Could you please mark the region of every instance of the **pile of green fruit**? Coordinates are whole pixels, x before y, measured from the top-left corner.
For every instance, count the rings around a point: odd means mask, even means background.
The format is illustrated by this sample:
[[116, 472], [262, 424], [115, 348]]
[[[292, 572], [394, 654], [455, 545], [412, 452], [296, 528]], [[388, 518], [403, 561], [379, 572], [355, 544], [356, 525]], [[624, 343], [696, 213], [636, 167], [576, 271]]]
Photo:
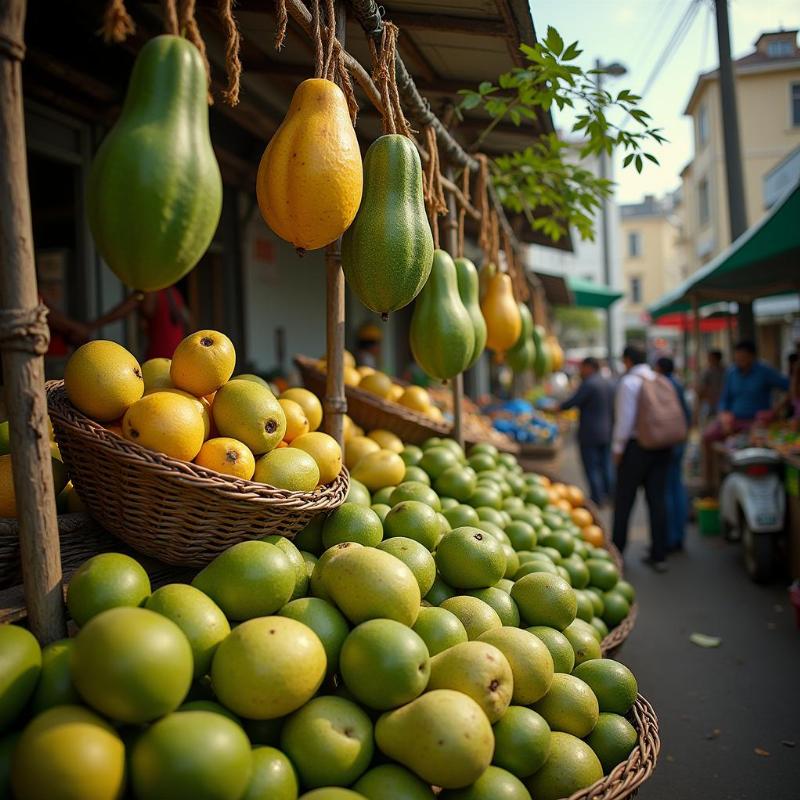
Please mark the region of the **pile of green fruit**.
[[600, 640], [633, 598], [607, 554], [586, 544], [566, 511], [551, 507], [536, 475], [524, 475], [515, 460], [480, 444], [467, 457], [453, 441], [433, 440], [421, 448], [407, 446], [401, 453], [413, 480], [371, 492], [354, 481], [346, 504], [299, 533], [294, 543], [277, 535], [237, 544], [216, 558], [188, 584], [170, 584], [152, 591], [147, 573], [134, 559], [114, 552], [93, 557], [74, 574], [68, 590], [68, 609], [79, 633], [41, 649], [29, 632], [17, 626], [0, 626], [0, 796], [24, 800], [79, 798], [86, 800], [183, 800], [430, 800], [439, 786], [443, 800], [558, 800], [599, 780], [636, 748], [637, 732], [626, 718], [637, 696], [636, 679], [624, 665], [601, 656]]

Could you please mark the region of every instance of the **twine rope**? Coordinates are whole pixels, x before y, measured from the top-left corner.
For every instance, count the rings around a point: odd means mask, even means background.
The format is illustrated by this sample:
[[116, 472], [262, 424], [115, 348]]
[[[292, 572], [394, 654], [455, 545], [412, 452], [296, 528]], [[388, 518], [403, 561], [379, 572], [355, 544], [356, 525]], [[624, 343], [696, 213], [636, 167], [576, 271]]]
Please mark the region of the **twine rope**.
[[227, 85], [222, 94], [225, 102], [232, 107], [238, 105], [242, 70], [240, 58], [240, 33], [232, 12], [233, 0], [219, 0], [218, 9], [221, 23], [225, 33], [226, 42], [225, 61], [227, 80]]
[[462, 174], [462, 187], [463, 202], [458, 198], [459, 205], [457, 239], [457, 254], [460, 258], [464, 256], [465, 230], [466, 206], [470, 201], [470, 173], [469, 169], [465, 167]]
[[280, 51], [285, 43], [288, 20], [288, 14], [286, 6], [286, 0], [276, 0], [276, 20], [277, 24], [276, 33], [274, 39], [274, 46], [276, 50]]
[[175, 0], [163, 0], [164, 27], [167, 34], [178, 36], [179, 34], [179, 25], [177, 9]]
[[181, 0], [178, 12], [178, 18], [179, 28], [184, 34], [187, 39], [195, 45], [200, 53], [205, 69], [209, 88], [208, 99], [209, 104], [213, 104], [213, 98], [210, 91], [211, 78], [210, 65], [207, 55], [206, 47], [199, 30], [195, 16], [195, 10], [196, 0]]
[[490, 215], [491, 209], [488, 193], [489, 175], [488, 160], [486, 155], [479, 153], [475, 157], [479, 164], [479, 168], [476, 183], [476, 208], [480, 215], [479, 237], [478, 242], [486, 260], [492, 261], [492, 232]]
[[500, 271], [499, 249], [500, 251], [499, 238], [499, 219], [496, 211], [492, 208], [490, 215], [490, 260]]
[[435, 249], [439, 249], [439, 233], [438, 216], [447, 212], [447, 205], [443, 189], [439, 164], [439, 156], [436, 132], [433, 126], [427, 126], [425, 130], [426, 146], [429, 156], [424, 172], [424, 195], [433, 237]]
[[105, 43], [123, 43], [127, 37], [135, 32], [135, 23], [126, 8], [124, 0], [109, 0], [104, 11], [102, 26], [100, 32]]
[[36, 355], [43, 355], [48, 351], [50, 338], [47, 322], [48, 309], [45, 305], [40, 304], [35, 307], [27, 309], [8, 309], [0, 311], [0, 349], [32, 353]]

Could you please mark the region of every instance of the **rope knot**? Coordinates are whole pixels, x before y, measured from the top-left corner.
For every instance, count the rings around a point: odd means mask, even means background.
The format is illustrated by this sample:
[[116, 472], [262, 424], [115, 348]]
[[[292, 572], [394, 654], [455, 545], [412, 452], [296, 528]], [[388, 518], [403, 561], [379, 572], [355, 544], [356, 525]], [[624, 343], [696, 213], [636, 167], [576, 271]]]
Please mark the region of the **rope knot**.
[[0, 311], [0, 348], [4, 349], [43, 355], [48, 351], [50, 336], [47, 321], [48, 309], [42, 303], [35, 307], [26, 309], [8, 309]]

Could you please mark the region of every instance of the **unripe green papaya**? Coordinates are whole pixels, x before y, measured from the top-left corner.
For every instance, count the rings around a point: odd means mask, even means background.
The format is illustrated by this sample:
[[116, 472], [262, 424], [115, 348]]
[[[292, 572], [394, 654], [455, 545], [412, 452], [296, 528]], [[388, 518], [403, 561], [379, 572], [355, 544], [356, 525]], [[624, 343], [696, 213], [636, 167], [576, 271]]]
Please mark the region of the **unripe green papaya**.
[[522, 324], [520, 336], [514, 346], [506, 352], [505, 360], [509, 367], [516, 373], [520, 373], [534, 366], [536, 351], [533, 340], [533, 318], [527, 305], [519, 301], [518, 305]]
[[468, 259], [462, 257], [454, 259], [456, 269], [458, 290], [461, 299], [471, 318], [475, 337], [473, 352], [466, 369], [472, 367], [480, 357], [484, 350], [487, 336], [486, 324], [479, 305], [479, 279], [477, 270], [473, 262]]
[[456, 269], [451, 257], [443, 250], [434, 251], [432, 270], [429, 278], [416, 301], [410, 327], [410, 343], [413, 356], [425, 372], [433, 378], [444, 380], [454, 377], [465, 369], [473, 353], [475, 336], [471, 318], [458, 293]]
[[378, 313], [385, 314], [408, 305], [419, 293], [430, 275], [434, 249], [432, 234], [424, 206], [422, 169], [417, 149], [409, 138], [396, 134], [387, 134], [374, 141], [367, 151], [364, 160], [364, 188], [360, 207], [354, 221], [342, 238], [342, 265], [345, 276], [353, 291], [365, 306]]
[[206, 71], [196, 46], [179, 36], [164, 35], [153, 38], [138, 52], [121, 115], [100, 146], [90, 169], [86, 196], [88, 220], [99, 254], [124, 284], [139, 290], [154, 291], [175, 283], [195, 266], [210, 244], [218, 224], [222, 205], [222, 180], [209, 135]]
[[533, 330], [533, 339], [535, 347], [535, 360], [533, 366], [536, 377], [541, 378], [547, 374], [548, 368], [548, 355], [545, 348], [545, 341], [546, 331], [541, 325], [534, 325]]

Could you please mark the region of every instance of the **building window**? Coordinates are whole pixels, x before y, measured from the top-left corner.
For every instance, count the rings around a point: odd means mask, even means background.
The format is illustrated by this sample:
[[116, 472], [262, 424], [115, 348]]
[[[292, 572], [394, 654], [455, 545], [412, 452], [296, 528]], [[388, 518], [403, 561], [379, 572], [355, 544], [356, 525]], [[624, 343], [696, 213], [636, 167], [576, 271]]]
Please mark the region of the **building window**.
[[632, 304], [638, 304], [642, 302], [642, 281], [641, 277], [636, 276], [630, 278], [630, 299]]
[[708, 139], [708, 118], [707, 107], [704, 103], [699, 109], [697, 119], [697, 131], [698, 145], [701, 149], [705, 145]]
[[800, 127], [800, 83], [795, 83], [791, 85], [791, 113], [792, 125], [795, 127]]
[[641, 255], [641, 234], [637, 231], [630, 231], [628, 234], [628, 257], [637, 257]]
[[710, 217], [710, 204], [709, 187], [707, 178], [703, 178], [698, 185], [698, 203], [699, 221], [701, 226], [708, 224]]
[[767, 53], [768, 57], [773, 58], [792, 56], [794, 52], [794, 47], [792, 41], [782, 40], [772, 41], [767, 43]]

